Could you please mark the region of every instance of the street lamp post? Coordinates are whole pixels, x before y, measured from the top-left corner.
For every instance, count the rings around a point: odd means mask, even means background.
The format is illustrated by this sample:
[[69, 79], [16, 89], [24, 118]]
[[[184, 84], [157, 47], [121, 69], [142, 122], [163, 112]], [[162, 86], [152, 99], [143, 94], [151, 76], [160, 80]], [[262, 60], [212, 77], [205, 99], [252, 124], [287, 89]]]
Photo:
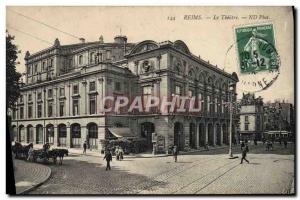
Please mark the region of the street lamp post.
[[230, 84], [229, 87], [230, 92], [229, 95], [230, 93], [229, 97], [230, 95], [229, 106], [230, 117], [229, 128], [229, 157], [232, 158], [233, 158], [232, 147], [232, 123], [233, 113], [232, 106], [233, 102], [231, 101], [233, 101], [232, 97], [232, 93], [234, 90], [234, 85], [232, 84]]

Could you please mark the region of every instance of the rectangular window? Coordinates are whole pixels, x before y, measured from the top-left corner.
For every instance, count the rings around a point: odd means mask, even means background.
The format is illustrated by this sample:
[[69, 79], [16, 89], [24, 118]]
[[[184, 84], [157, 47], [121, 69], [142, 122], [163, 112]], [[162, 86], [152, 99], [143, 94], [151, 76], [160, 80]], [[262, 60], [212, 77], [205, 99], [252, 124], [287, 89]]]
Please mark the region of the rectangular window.
[[40, 118], [42, 117], [42, 106], [43, 105], [39, 104], [37, 106], [37, 117]]
[[38, 92], [37, 97], [38, 100], [41, 100], [42, 98], [42, 93], [40, 92]]
[[90, 55], [90, 63], [94, 63], [95, 59], [95, 55], [94, 52], [91, 52]]
[[182, 92], [182, 90], [180, 86], [175, 86], [175, 95], [179, 95], [180, 96]]
[[120, 91], [121, 89], [121, 83], [119, 82], [115, 82], [115, 89], [116, 91]]
[[20, 103], [23, 103], [23, 95], [20, 95]]
[[47, 62], [43, 61], [42, 66], [42, 71], [45, 71], [46, 67], [46, 63]]
[[49, 67], [51, 68], [53, 65], [53, 59], [50, 59]]
[[89, 91], [96, 91], [96, 86], [95, 81], [91, 82], [90, 81], [89, 87]]
[[145, 107], [148, 101], [148, 100], [152, 94], [153, 90], [153, 87], [149, 86], [145, 86], [144, 88], [143, 86], [143, 101], [144, 107]]
[[29, 102], [32, 101], [32, 94], [28, 94], [28, 100]]
[[38, 70], [38, 65], [36, 63], [34, 66], [34, 74], [36, 74]]
[[210, 112], [210, 107], [211, 103], [210, 100], [210, 96], [207, 96], [207, 112]]
[[218, 100], [219, 99], [215, 98], [215, 103], [214, 101], [215, 107], [215, 113], [219, 112], [218, 111]]
[[60, 102], [59, 106], [59, 110], [60, 116], [64, 116], [64, 109], [65, 103], [64, 102]]
[[82, 65], [83, 63], [83, 55], [79, 55], [79, 65]]
[[28, 108], [28, 118], [32, 118], [32, 105], [29, 105]]
[[107, 60], [111, 59], [111, 51], [106, 51], [107, 59]]
[[96, 114], [96, 97], [95, 96], [91, 96], [90, 99], [90, 114]]
[[103, 54], [101, 53], [96, 54], [98, 55], [98, 62], [102, 62], [103, 60]]
[[65, 88], [60, 88], [59, 91], [60, 97], [64, 97], [65, 95]]
[[74, 116], [79, 114], [79, 100], [77, 99], [73, 99], [73, 114]]
[[20, 107], [20, 119], [23, 119], [24, 117], [24, 107]]
[[53, 90], [52, 89], [48, 89], [48, 98], [53, 98]]
[[79, 89], [78, 85], [73, 85], [73, 95], [75, 95], [79, 93]]
[[225, 103], [223, 99], [222, 98], [221, 105], [221, 112], [224, 113]]
[[249, 123], [247, 122], [249, 122], [249, 117], [247, 116], [245, 116], [245, 122]]
[[203, 96], [200, 92], [198, 95], [199, 108], [201, 112], [204, 106]]
[[53, 113], [53, 109], [52, 111], [53, 108], [52, 103], [49, 103], [48, 106], [48, 117], [52, 117]]
[[247, 124], [245, 124], [245, 130], [248, 131], [249, 129], [249, 125]]

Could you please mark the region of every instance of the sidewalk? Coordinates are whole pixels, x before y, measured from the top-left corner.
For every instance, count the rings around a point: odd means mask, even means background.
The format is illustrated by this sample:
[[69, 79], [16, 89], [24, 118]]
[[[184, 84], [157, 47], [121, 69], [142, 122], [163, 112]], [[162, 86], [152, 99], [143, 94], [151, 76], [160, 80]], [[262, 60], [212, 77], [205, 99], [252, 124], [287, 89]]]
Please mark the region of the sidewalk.
[[48, 180], [51, 174], [51, 169], [47, 166], [39, 164], [28, 162], [21, 160], [14, 159], [14, 164], [15, 168], [14, 173], [15, 176], [16, 194], [25, 194], [44, 183], [44, 182]]
[[[164, 157], [171, 156], [171, 154], [156, 154], [154, 155], [150, 152], [146, 152], [144, 153], [132, 154], [132, 153], [128, 155], [125, 155], [125, 157], [130, 158], [145, 158]], [[82, 155], [83, 155], [83, 148], [75, 148], [59, 147], [55, 147], [51, 146], [50, 148], [64, 148], [68, 149], [69, 153], [69, 154]], [[86, 152], [86, 156], [103, 157], [105, 156], [99, 152], [101, 151], [99, 150], [92, 149], [94, 150], [87, 149]], [[179, 154], [181, 155], [190, 154], [188, 153], [202, 152], [207, 150], [203, 148], [205, 147], [201, 147], [198, 149], [192, 149], [189, 151], [180, 151]], [[228, 148], [230, 147], [228, 145], [224, 145], [220, 146], [216, 145], [215, 147], [211, 146], [209, 147], [209, 151], [214, 151], [212, 150]], [[34, 149], [42, 149], [44, 145], [40, 144], [34, 144]], [[233, 145], [233, 148], [238, 148], [241, 146], [239, 145]], [[253, 144], [249, 144], [249, 146], [253, 146]]]
[[[144, 152], [146, 153], [142, 153], [125, 155], [125, 157], [130, 158], [150, 158], [159, 157], [163, 157], [172, 156], [169, 154], [156, 154], [154, 155], [150, 152]], [[104, 155], [102, 154], [100, 154], [100, 150], [92, 150], [87, 149], [86, 154], [87, 156], [104, 157]], [[83, 149], [77, 148], [69, 148], [68, 150], [70, 154], [83, 155]], [[204, 148], [205, 147], [202, 147], [198, 149], [191, 149], [191, 150], [186, 152], [182, 151], [179, 152], [180, 155], [188, 154], [190, 153], [206, 151]], [[213, 150], [219, 149], [228, 148], [227, 144], [222, 146], [210, 147], [210, 151]]]

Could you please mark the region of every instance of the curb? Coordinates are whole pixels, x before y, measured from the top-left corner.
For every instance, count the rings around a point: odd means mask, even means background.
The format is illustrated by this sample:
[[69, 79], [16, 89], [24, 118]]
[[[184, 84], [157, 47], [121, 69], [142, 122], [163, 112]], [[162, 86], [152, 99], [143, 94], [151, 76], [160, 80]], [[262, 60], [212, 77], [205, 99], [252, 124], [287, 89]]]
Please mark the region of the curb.
[[[33, 185], [33, 186], [29, 188], [24, 190], [24, 191], [17, 193], [15, 194], [18, 195], [23, 195], [28, 193], [36, 188], [40, 186], [48, 180], [49, 180], [50, 177], [52, 172], [51, 168], [47, 166], [43, 165], [44, 166], [48, 168], [48, 170], [49, 168], [48, 173], [45, 179], [35, 185]], [[40, 165], [42, 164], [37, 164]]]

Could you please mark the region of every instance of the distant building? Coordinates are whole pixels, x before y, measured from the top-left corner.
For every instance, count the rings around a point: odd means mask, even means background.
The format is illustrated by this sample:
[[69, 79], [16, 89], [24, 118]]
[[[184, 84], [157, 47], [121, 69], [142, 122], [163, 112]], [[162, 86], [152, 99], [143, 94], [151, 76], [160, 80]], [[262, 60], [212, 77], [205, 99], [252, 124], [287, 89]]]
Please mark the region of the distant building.
[[265, 103], [264, 108], [264, 127], [265, 131], [287, 131], [293, 133], [294, 133], [295, 118], [294, 117], [294, 109], [293, 104], [284, 102], [285, 101], [279, 102], [281, 101], [276, 101], [274, 102], [269, 102]]
[[249, 94], [243, 94], [243, 96], [240, 102], [239, 115], [240, 119], [240, 123], [239, 132], [240, 140], [248, 139], [252, 140], [255, 139], [260, 140], [262, 137], [264, 130], [264, 125], [263, 121], [264, 119], [263, 100], [261, 97], [255, 98], [254, 94], [247, 93]]

